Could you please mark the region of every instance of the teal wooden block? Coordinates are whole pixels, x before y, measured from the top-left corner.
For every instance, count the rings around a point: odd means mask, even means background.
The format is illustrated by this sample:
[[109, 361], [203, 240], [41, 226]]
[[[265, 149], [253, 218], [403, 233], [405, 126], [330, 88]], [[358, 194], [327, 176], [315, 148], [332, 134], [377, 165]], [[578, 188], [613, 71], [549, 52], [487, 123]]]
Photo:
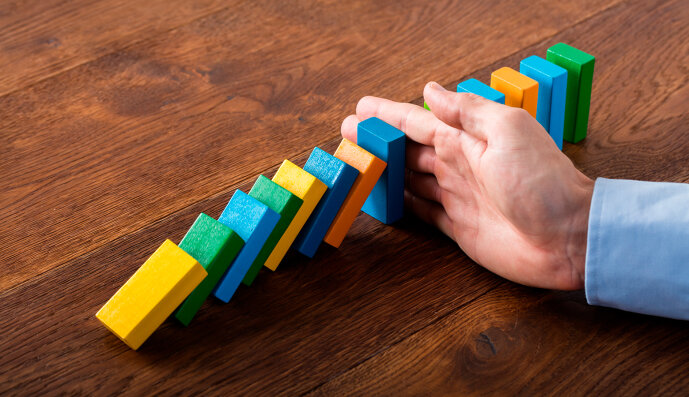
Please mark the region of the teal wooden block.
[[306, 171], [324, 183], [328, 188], [301, 231], [294, 243], [299, 252], [309, 257], [314, 256], [337, 213], [344, 202], [359, 173], [357, 169], [317, 147], [312, 152], [304, 167]]
[[190, 294], [175, 311], [174, 317], [186, 326], [191, 322], [193, 318], [228, 268], [244, 244], [244, 242], [238, 234], [231, 229], [205, 214], [201, 213], [179, 244], [179, 247], [190, 255], [206, 269], [208, 275]]
[[357, 129], [357, 144], [361, 147], [380, 159], [386, 162], [387, 166], [363, 206], [362, 211], [386, 224], [391, 224], [402, 218], [404, 206], [404, 194], [406, 135], [398, 129], [375, 117], [359, 122]]
[[462, 82], [457, 85], [457, 92], [465, 92], [474, 94], [504, 105], [505, 103], [505, 94], [483, 83], [476, 79], [469, 79]]
[[236, 231], [245, 242], [242, 248], [223, 277], [214, 290], [214, 295], [219, 299], [225, 302], [229, 301], [242, 281], [251, 265], [280, 219], [280, 215], [261, 202], [237, 189], [218, 220], [223, 224]]
[[538, 103], [537, 112], [537, 119], [546, 130], [561, 150], [563, 145], [563, 133], [567, 88], [567, 70], [543, 59], [537, 56], [531, 56], [521, 61], [519, 72], [535, 80], [539, 83]]

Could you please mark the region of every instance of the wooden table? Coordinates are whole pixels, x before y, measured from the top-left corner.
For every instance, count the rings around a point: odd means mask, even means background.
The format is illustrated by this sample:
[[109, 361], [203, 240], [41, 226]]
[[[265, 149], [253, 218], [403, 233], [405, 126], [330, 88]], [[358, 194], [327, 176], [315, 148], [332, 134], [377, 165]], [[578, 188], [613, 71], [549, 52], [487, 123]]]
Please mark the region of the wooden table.
[[143, 0], [86, 1], [31, 0], [0, 3], [0, 221], [0, 394], [9, 394], [236, 394], [422, 394], [573, 394], [577, 395], [686, 394], [689, 383], [689, 329], [687, 323], [588, 306], [582, 291], [567, 293], [523, 287], [501, 279], [475, 264], [450, 240], [412, 218], [391, 228], [361, 214], [340, 249], [322, 248], [313, 260], [292, 253], [275, 273], [263, 269], [253, 287], [243, 287], [228, 305], [212, 299], [187, 329], [169, 320], [135, 353], [101, 326], [93, 315], [166, 237], [178, 242], [200, 211], [217, 217], [235, 189], [249, 189], [258, 174], [270, 176], [285, 157], [302, 165], [314, 145], [332, 151], [339, 140], [339, 124], [365, 94], [418, 103], [424, 83], [433, 79], [449, 87], [471, 76], [487, 82], [490, 72], [502, 66], [518, 67], [518, 61], [562, 40], [597, 56], [588, 139], [563, 150], [588, 176], [689, 182], [689, 8], [684, 0], [650, 2], [641, 0], [496, 2], [338, 1], [307, 2]]

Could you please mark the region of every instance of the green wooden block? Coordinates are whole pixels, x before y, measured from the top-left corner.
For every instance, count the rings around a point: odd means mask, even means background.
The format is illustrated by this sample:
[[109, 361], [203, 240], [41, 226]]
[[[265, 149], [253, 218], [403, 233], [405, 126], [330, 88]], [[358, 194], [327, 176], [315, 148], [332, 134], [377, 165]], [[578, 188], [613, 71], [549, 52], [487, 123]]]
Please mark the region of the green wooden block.
[[424, 108], [429, 111], [430, 111], [430, 108], [426, 102], [424, 100]]
[[173, 316], [187, 327], [206, 299], [211, 293], [238, 253], [245, 243], [238, 234], [218, 221], [205, 214], [201, 213], [179, 244], [179, 247], [190, 255], [206, 269], [208, 275], [191, 293], [177, 309]]
[[564, 140], [574, 143], [578, 142], [585, 138], [587, 133], [592, 87], [595, 57], [580, 50], [563, 43], [558, 43], [548, 49], [546, 59], [551, 62], [566, 69], [568, 73], [564, 127]]
[[249, 193], [250, 196], [261, 202], [280, 215], [280, 219], [253, 263], [243, 279], [244, 285], [251, 285], [260, 270], [300, 208], [303, 202], [303, 200], [286, 189], [262, 175], [260, 175]]

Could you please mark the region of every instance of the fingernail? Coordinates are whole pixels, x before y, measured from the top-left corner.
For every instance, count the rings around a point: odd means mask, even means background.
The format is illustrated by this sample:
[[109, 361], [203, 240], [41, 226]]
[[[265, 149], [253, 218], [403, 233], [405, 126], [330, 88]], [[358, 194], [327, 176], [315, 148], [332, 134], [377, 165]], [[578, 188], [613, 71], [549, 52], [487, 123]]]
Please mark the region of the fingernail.
[[429, 84], [429, 88], [433, 90], [440, 91], [447, 91], [441, 85], [435, 82], [430, 82]]

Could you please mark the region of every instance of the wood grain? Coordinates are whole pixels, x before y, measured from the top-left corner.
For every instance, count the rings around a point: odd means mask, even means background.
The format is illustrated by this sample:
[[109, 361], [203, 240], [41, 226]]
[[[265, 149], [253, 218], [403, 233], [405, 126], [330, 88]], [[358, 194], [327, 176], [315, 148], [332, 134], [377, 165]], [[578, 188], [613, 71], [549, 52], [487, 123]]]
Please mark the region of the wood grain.
[[101, 1], [85, 0], [64, 1], [48, 0], [30, 0], [19, 2], [4, 2], [0, 4], [0, 54], [0, 96], [18, 90], [107, 54], [121, 50], [132, 44], [150, 36], [165, 32], [217, 11], [232, 4], [215, 0], [191, 1], [150, 0], [144, 1], [120, 0]]
[[689, 356], [689, 326], [684, 322], [648, 317], [588, 306], [582, 292], [569, 293], [551, 292], [513, 285], [509, 285], [491, 291], [356, 367], [313, 391], [310, 395], [432, 395], [436, 396], [471, 395], [671, 395], [685, 395], [687, 386], [686, 373]]
[[[556, 41], [564, 41], [597, 55], [589, 137], [578, 145], [565, 145], [565, 152], [587, 175], [689, 182], [689, 146], [687, 104], [689, 100], [689, 11], [680, 0], [652, 3], [632, 0], [614, 2], [536, 3], [460, 2], [237, 2], [215, 11], [210, 1], [203, 10], [165, 11], [162, 1], [151, 6], [159, 17], [123, 2], [11, 3], [0, 5], [0, 16], [25, 27], [25, 37], [46, 35], [65, 21], [76, 21], [73, 58], [54, 59], [28, 44], [21, 50], [31, 67], [5, 70], [0, 82], [27, 81], [0, 95], [0, 220], [3, 225], [0, 235], [0, 395], [71, 394], [314, 394], [323, 395], [606, 394], [681, 395], [689, 388], [689, 340], [685, 323], [587, 306], [581, 292], [563, 293], [518, 287], [482, 269], [436, 231], [410, 218], [392, 228], [361, 214], [339, 251], [325, 246], [312, 260], [291, 253], [277, 272], [263, 270], [251, 288], [242, 287], [229, 305], [210, 300], [188, 328], [168, 321], [135, 353], [98, 324], [94, 314], [166, 237], [178, 242], [200, 211], [216, 217], [237, 187], [247, 191], [259, 173], [271, 177], [284, 157], [302, 165], [315, 144], [332, 153], [338, 142], [339, 123], [362, 95], [371, 94], [420, 103], [420, 88], [430, 79], [451, 86], [468, 76], [484, 80], [499, 66], [516, 66], [526, 55], [541, 54]], [[131, 19], [130, 27], [88, 39], [88, 14], [110, 7], [117, 11], [92, 20], [106, 26]], [[15, 39], [0, 33], [0, 48]]]
[[[459, 2], [421, 4], [410, 2], [353, 2], [347, 6], [326, 2], [314, 8], [306, 2], [283, 7], [272, 3], [244, 3], [106, 55], [0, 99], [0, 164], [4, 177], [0, 191], [0, 221], [7, 227], [1, 238], [0, 290], [6, 289], [128, 233], [250, 177], [317, 144], [337, 136], [341, 119], [353, 110], [357, 99], [368, 93], [404, 100], [415, 99], [429, 78], [462, 75], [545, 38], [610, 5], [605, 3], [577, 2], [563, 7], [544, 0], [523, 5], [482, 2], [467, 7]], [[542, 22], [506, 39], [494, 26], [513, 31], [520, 29], [519, 21], [511, 17], [515, 12]]]

